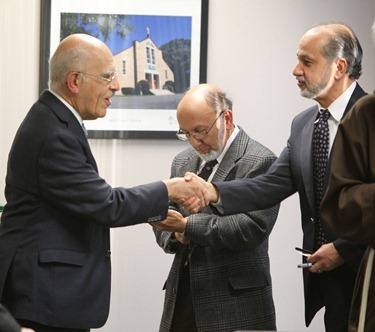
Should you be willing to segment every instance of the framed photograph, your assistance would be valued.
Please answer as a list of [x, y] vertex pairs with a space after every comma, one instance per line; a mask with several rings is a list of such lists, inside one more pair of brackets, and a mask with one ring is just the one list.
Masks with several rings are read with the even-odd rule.
[[48, 87], [48, 62], [61, 40], [73, 33], [84, 33], [92, 35], [103, 41], [112, 52], [117, 69], [120, 88], [112, 98], [112, 105], [107, 110], [107, 115], [103, 118], [91, 121], [85, 121], [85, 125], [88, 130], [89, 138], [174, 138], [178, 127], [176, 116], [176, 109], [184, 91], [194, 85], [206, 82], [208, 15], [208, 0], [79, 0], [41, 0], [41, 25], [40, 76], [39, 87], [40, 93]]

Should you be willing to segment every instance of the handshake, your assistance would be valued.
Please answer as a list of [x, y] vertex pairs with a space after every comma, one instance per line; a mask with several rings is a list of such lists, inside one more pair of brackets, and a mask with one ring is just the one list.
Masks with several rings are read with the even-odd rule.
[[181, 205], [187, 210], [191, 213], [197, 213], [202, 208], [207, 205], [211, 202], [217, 202], [219, 198], [219, 194], [214, 186], [193, 173], [187, 172], [184, 177], [185, 178], [179, 177], [173, 178], [168, 180], [164, 180], [168, 190], [168, 198], [176, 202]]
[[[211, 202], [218, 202], [219, 196], [215, 186], [207, 182], [195, 174], [193, 173], [187, 172], [184, 177], [178, 177], [167, 180], [164, 181], [168, 190], [168, 198], [182, 206], [191, 213], [196, 213]], [[188, 244], [189, 240], [184, 238], [183, 234], [187, 223], [187, 218], [182, 216], [180, 212], [170, 209], [168, 212], [167, 219], [157, 222], [152, 223], [153, 227], [161, 231], [169, 231], [174, 233], [177, 240], [184, 244]]]

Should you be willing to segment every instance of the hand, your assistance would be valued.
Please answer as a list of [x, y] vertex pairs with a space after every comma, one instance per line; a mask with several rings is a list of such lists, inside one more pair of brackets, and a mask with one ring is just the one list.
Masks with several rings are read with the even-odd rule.
[[177, 202], [181, 202], [184, 207], [186, 203], [190, 207], [192, 211], [197, 212], [203, 207], [209, 204], [209, 194], [207, 186], [205, 181], [200, 178], [196, 176], [197, 177], [191, 178], [190, 177], [186, 178], [178, 177], [167, 180], [164, 180], [168, 190], [168, 198]]
[[183, 233], [175, 232], [174, 234], [176, 239], [181, 243], [184, 245], [186, 245], [190, 244], [190, 240], [189, 240], [186, 238], [185, 238]]
[[25, 328], [21, 328], [21, 332], [35, 332], [33, 329]]
[[[210, 203], [211, 202], [217, 202], [219, 198], [219, 193], [215, 186], [214, 185], [210, 183], [205, 181], [201, 178], [195, 174], [190, 172], [187, 172], [184, 177], [185, 181], [189, 182], [194, 181], [195, 181], [201, 184], [202, 186], [206, 188], [206, 199], [208, 199], [208, 201], [206, 205]], [[181, 205], [187, 210], [191, 213], [195, 213], [199, 211], [199, 209], [197, 209], [197, 202], [191, 199], [187, 200], [182, 198], [175, 201], [180, 205]]]
[[168, 210], [167, 218], [163, 221], [155, 222], [151, 223], [151, 225], [161, 231], [168, 231], [182, 233], [184, 232], [186, 227], [187, 219], [182, 216], [180, 212], [173, 210]]
[[344, 259], [340, 255], [333, 244], [334, 243], [330, 243], [322, 245], [314, 254], [307, 257], [307, 262], [311, 262], [315, 264], [309, 268], [310, 272], [315, 273], [320, 273], [333, 270], [344, 263]]

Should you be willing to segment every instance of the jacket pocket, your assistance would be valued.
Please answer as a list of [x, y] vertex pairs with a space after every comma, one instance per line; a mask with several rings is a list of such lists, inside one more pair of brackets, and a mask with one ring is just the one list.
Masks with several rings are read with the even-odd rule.
[[235, 275], [230, 276], [229, 278], [229, 282], [231, 286], [234, 290], [248, 289], [253, 288], [257, 288], [262, 287], [269, 286], [271, 281], [270, 276], [266, 274], [261, 271], [260, 272], [256, 271], [252, 271], [247, 274]]
[[84, 264], [86, 257], [86, 253], [82, 252], [66, 250], [56, 249], [47, 249], [39, 251], [39, 262], [45, 264], [52, 263], [71, 264], [69, 265], [81, 266]]

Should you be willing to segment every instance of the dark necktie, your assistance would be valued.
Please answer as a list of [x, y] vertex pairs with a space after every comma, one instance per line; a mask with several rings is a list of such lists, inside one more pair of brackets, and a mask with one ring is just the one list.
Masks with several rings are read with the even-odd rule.
[[328, 119], [330, 116], [329, 110], [320, 110], [318, 119], [315, 123], [313, 138], [313, 169], [315, 201], [315, 246], [317, 250], [322, 244], [327, 243], [321, 222], [319, 210], [323, 194], [323, 190], [325, 174], [328, 159], [329, 145], [329, 134]]
[[202, 169], [198, 175], [200, 177], [207, 181], [211, 174], [213, 170], [213, 169], [218, 162], [216, 159], [211, 161], [210, 161], [205, 164]]

